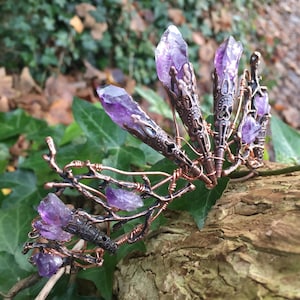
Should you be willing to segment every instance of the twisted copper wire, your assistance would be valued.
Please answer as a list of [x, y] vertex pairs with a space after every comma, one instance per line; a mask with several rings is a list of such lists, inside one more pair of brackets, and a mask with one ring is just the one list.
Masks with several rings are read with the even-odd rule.
[[[122, 226], [128, 222], [143, 217], [145, 219], [144, 223], [138, 225], [130, 231], [118, 237], [114, 240], [115, 244], [119, 246], [125, 243], [131, 243], [135, 242], [143, 237], [153, 221], [164, 211], [172, 200], [196, 188], [191, 182], [196, 180], [200, 180], [204, 181], [207, 187], [212, 189], [218, 182], [213, 180], [220, 171], [225, 160], [224, 156], [209, 154], [208, 158], [215, 161], [215, 169], [203, 170], [204, 159], [204, 154], [197, 151], [187, 142], [189, 146], [198, 157], [192, 160], [187, 157], [178, 164], [180, 167], [174, 170], [172, 174], [164, 172], [130, 172], [124, 171], [97, 163], [92, 163], [88, 160], [86, 161], [74, 160], [67, 164], [61, 169], [56, 162], [56, 157], [57, 153], [53, 139], [50, 136], [45, 139], [49, 149], [49, 154], [42, 156], [53, 170], [64, 179], [64, 182], [57, 183], [53, 182], [46, 183], [46, 188], [55, 188], [60, 195], [67, 188], [74, 188], [87, 199], [90, 199], [101, 205], [105, 210], [104, 215], [93, 216], [85, 212], [85, 215], [89, 218], [91, 222], [106, 224], [107, 228], [107, 236], [111, 236], [110, 231], [112, 222]], [[227, 175], [236, 169], [239, 165], [243, 164], [251, 168], [256, 167], [258, 163], [257, 157], [253, 156], [253, 149], [245, 149], [240, 147], [237, 154], [232, 154], [229, 147], [228, 139], [234, 131], [237, 136], [232, 142], [239, 143], [241, 138], [236, 131], [236, 123], [240, 115], [242, 105], [242, 101], [246, 96], [249, 100], [260, 89], [259, 80], [257, 73], [257, 65], [259, 61], [259, 57], [255, 52], [253, 61], [251, 63], [251, 73], [247, 70], [244, 71], [243, 76], [240, 82], [239, 98], [239, 103], [234, 120], [229, 126], [229, 133], [227, 139], [221, 149], [224, 153], [228, 151], [232, 165], [221, 173], [222, 176]], [[143, 210], [137, 213], [125, 215], [117, 214], [118, 210], [110, 206], [107, 202], [106, 196], [96, 189], [80, 182], [82, 179], [100, 179], [105, 183], [117, 185], [122, 188], [131, 190], [137, 193], [142, 194], [154, 198], [156, 202]], [[100, 247], [90, 250], [85, 249], [80, 251], [73, 250], [69, 250], [66, 245], [55, 242], [36, 242], [24, 247], [24, 251], [34, 248], [42, 248], [45, 252], [54, 253], [63, 257], [68, 257], [79, 260], [87, 265], [84, 265], [77, 261], [72, 261], [73, 264], [86, 268], [93, 265], [101, 266], [103, 262], [103, 255], [106, 250]], [[100, 173], [105, 170], [109, 170], [115, 174], [121, 174], [129, 176], [142, 176], [144, 183], [118, 180], [112, 177]], [[168, 185], [168, 195], [163, 196], [154, 192], [157, 188]], [[72, 168], [87, 168], [89, 172], [85, 174], [77, 175], [73, 175]], [[160, 180], [151, 187], [150, 175], [163, 176], [164, 178]], [[207, 124], [205, 120], [202, 120], [208, 134], [213, 136], [218, 134], [211, 131], [211, 124]], [[185, 187], [177, 189], [177, 182], [181, 179], [186, 180], [188, 183]], [[175, 121], [176, 135], [176, 145], [180, 145], [181, 137], [179, 137], [177, 125]], [[37, 238], [37, 234], [33, 231], [29, 238]], [[198, 128], [199, 124], [195, 121], [193, 127]], [[175, 115], [173, 104], [172, 106], [174, 121]], [[173, 101], [176, 101], [175, 92], [173, 96]], [[256, 88], [252, 94], [252, 87]], [[185, 157], [184, 150], [181, 155]], [[87, 254], [92, 252], [94, 256]], [[183, 88], [178, 86], [177, 89]], [[173, 153], [178, 158], [182, 157], [177, 156]]]

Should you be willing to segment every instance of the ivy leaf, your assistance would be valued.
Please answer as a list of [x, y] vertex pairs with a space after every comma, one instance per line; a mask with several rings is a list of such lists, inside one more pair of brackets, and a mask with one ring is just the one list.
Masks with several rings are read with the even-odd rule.
[[4, 143], [0, 143], [0, 174], [5, 171], [7, 164], [8, 166], [8, 161], [10, 156], [9, 151], [9, 147], [5, 144]]
[[[210, 190], [206, 188], [204, 182], [199, 180], [197, 181], [193, 181], [193, 183], [196, 187], [194, 191], [187, 193], [181, 197], [176, 199], [171, 203], [169, 204], [168, 208], [178, 210], [183, 210], [189, 212], [193, 217], [198, 227], [201, 228], [203, 227], [207, 215], [211, 208], [222, 195], [226, 188], [229, 180], [226, 176], [218, 180], [218, 184], [214, 188]], [[151, 168], [152, 171], [157, 171], [162, 170], [171, 174], [176, 169], [176, 165], [171, 161], [167, 159], [163, 159]], [[167, 193], [166, 189], [159, 188], [157, 192], [163, 195]], [[177, 188], [183, 187], [182, 186], [187, 183], [179, 180], [177, 183]]]
[[[4, 293], [7, 293], [12, 286], [22, 278], [24, 278], [29, 275], [29, 272], [19, 267], [15, 262], [15, 260], [14, 255], [10, 254], [6, 252], [0, 252], [0, 291]], [[27, 261], [28, 265], [30, 264]]]
[[111, 300], [112, 298], [113, 276], [117, 262], [117, 256], [105, 255], [104, 258], [104, 264], [100, 267], [102, 268], [95, 268], [89, 269], [79, 272], [78, 277], [92, 281], [93, 281], [101, 295], [105, 300]]
[[0, 113], [0, 140], [5, 140], [13, 137], [17, 137], [21, 134], [27, 133], [32, 134], [41, 131], [41, 128], [47, 128], [46, 122], [38, 119], [33, 118], [25, 113], [22, 109], [18, 109], [11, 112], [5, 113]]
[[13, 255], [17, 255], [16, 253], [27, 239], [27, 234], [30, 230], [31, 226], [31, 222], [36, 212], [34, 208], [42, 197], [38, 192], [35, 192], [30, 195], [32, 196], [22, 197], [20, 196], [21, 201], [18, 202], [18, 203], [7, 208], [2, 208], [0, 211], [0, 234], [1, 240], [0, 247], [0, 251], [5, 251]]
[[0, 189], [4, 188], [11, 189], [11, 193], [3, 199], [2, 204], [2, 208], [12, 207], [14, 205], [24, 200], [23, 199], [30, 197], [37, 192], [36, 187], [36, 179], [35, 175], [31, 172], [27, 171], [18, 170], [14, 172], [7, 172], [0, 175]]
[[24, 242], [28, 239], [27, 235], [31, 225], [30, 225], [33, 218], [36, 213], [33, 207], [41, 197], [36, 191], [30, 197], [26, 195], [22, 198], [19, 194], [19, 201], [13, 205], [12, 205], [7, 208], [2, 208], [0, 211], [0, 237], [1, 241], [0, 246], [0, 291], [7, 291], [14, 283], [18, 282], [20, 278], [23, 278], [29, 275], [29, 272], [33, 270], [32, 266], [28, 261], [26, 256], [22, 254], [22, 249]]
[[[126, 146], [128, 147], [120, 147], [109, 151], [109, 155], [107, 158], [103, 159], [102, 163], [107, 166], [118, 168], [118, 169], [126, 171], [130, 171], [131, 170], [133, 165], [137, 167], [142, 167], [142, 169], [145, 165], [145, 156], [143, 152], [139, 149], [134, 147]], [[125, 177], [120, 175], [121, 174], [114, 174], [115, 178], [127, 180], [129, 180], [128, 176], [126, 175]]]
[[73, 104], [73, 113], [76, 121], [83, 131], [88, 138], [91, 144], [97, 147], [101, 146], [104, 150], [107, 149], [117, 148], [124, 143], [127, 133], [119, 128], [116, 124], [114, 124], [104, 111], [100, 108], [85, 101], [75, 98]]
[[277, 162], [288, 163], [300, 163], [300, 132], [292, 128], [275, 116], [272, 116], [271, 121], [271, 126], [273, 146], [274, 146], [275, 158]]
[[[151, 166], [155, 164], [159, 161], [163, 159], [163, 156], [158, 152], [152, 148], [135, 137], [129, 134], [128, 134], [126, 138], [125, 145], [129, 145], [132, 147], [139, 148], [144, 154], [146, 161], [147, 164], [151, 165]], [[144, 166], [144, 168], [148, 167], [150, 166]]]
[[170, 107], [157, 93], [150, 89], [140, 86], [136, 86], [135, 88], [135, 92], [137, 93], [148, 102], [152, 105], [149, 107], [149, 111], [152, 112], [159, 114], [171, 120], [173, 120], [173, 116]]
[[60, 142], [60, 145], [64, 145], [69, 143], [78, 138], [83, 134], [82, 130], [79, 125], [75, 122], [74, 122], [68, 126], [65, 130], [64, 134]]
[[206, 188], [204, 183], [201, 181], [193, 182], [197, 188], [191, 192], [186, 194], [169, 205], [169, 208], [188, 211], [193, 217], [199, 229], [201, 229], [204, 225], [204, 223], [208, 213], [213, 205], [215, 204], [218, 199], [220, 199], [228, 184], [229, 178], [225, 177], [219, 179], [217, 186], [210, 190]]
[[[83, 141], [76, 140], [66, 145], [60, 146], [58, 141], [54, 139], [57, 149], [57, 155], [56, 159], [59, 166], [62, 167], [74, 159], [83, 161], [88, 160], [98, 162], [103, 158], [104, 154], [100, 147], [96, 147], [83, 138]], [[45, 150], [33, 152], [20, 166], [27, 169], [33, 170], [37, 178], [37, 184], [41, 185], [50, 180], [52, 180], [57, 177], [56, 173], [48, 166], [48, 164], [42, 157], [43, 154], [48, 154], [49, 150], [45, 148]]]

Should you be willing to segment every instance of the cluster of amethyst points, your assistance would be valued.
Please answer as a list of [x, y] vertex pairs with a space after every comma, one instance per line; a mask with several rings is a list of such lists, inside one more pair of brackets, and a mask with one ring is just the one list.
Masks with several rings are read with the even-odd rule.
[[[184, 77], [183, 67], [189, 62], [188, 55], [188, 47], [177, 27], [171, 24], [164, 33], [155, 51], [156, 67], [158, 77], [166, 89], [176, 93], [178, 91], [174, 86], [172, 80], [171, 71], [176, 74], [176, 78], [178, 82]], [[141, 132], [141, 126], [137, 119], [152, 123], [149, 117], [127, 93], [125, 90], [115, 86], [108, 86], [102, 89], [100, 87], [97, 91], [101, 102], [105, 110], [114, 122], [124, 129], [130, 131]], [[214, 61], [215, 69], [217, 76], [217, 87], [226, 94], [230, 94], [234, 97], [240, 58], [243, 50], [241, 43], [237, 41], [231, 36], [219, 46], [216, 52]], [[251, 144], [259, 133], [263, 116], [269, 115], [270, 107], [268, 100], [268, 94], [265, 92], [260, 94], [256, 94], [254, 100], [256, 113], [245, 115], [240, 125], [241, 139], [243, 144]], [[228, 103], [221, 98], [222, 103], [217, 103], [216, 106], [225, 106], [221, 109], [228, 114], [228, 124], [232, 109], [233, 103]], [[231, 127], [226, 125], [229, 131]]]
[[268, 97], [268, 93], [262, 90], [261, 95], [257, 93], [254, 97], [254, 104], [256, 112], [257, 113], [251, 113], [251, 112], [245, 117], [244, 121], [241, 126], [241, 132], [242, 142], [249, 145], [253, 143], [255, 141], [259, 134], [263, 125], [270, 113], [270, 107]]
[[[55, 194], [49, 193], [40, 203], [38, 207], [38, 212], [41, 218], [36, 220], [31, 224], [37, 233], [38, 232], [40, 236], [48, 240], [55, 240], [61, 242], [65, 242], [70, 240], [72, 236], [71, 234], [63, 230], [63, 226], [66, 226], [72, 217], [72, 210], [67, 207]], [[40, 275], [45, 277], [49, 277], [56, 273], [58, 269], [62, 266], [64, 260], [60, 256], [45, 252], [38, 252], [31, 257], [32, 261], [37, 267]]]
[[[128, 131], [168, 157], [169, 151], [181, 159], [181, 163], [192, 165], [192, 161], [185, 157], [175, 143], [140, 107], [124, 89], [111, 85], [104, 88], [98, 88], [97, 92], [103, 107], [112, 120], [122, 128]], [[216, 136], [220, 138], [216, 143], [216, 148], [220, 145], [221, 141], [219, 130], [223, 130], [224, 136], [231, 131], [230, 116], [232, 109], [240, 59], [243, 49], [240, 42], [236, 42], [234, 37], [230, 37], [220, 45], [216, 52], [214, 61], [216, 78], [215, 85], [216, 90], [215, 113], [224, 118], [220, 122], [215, 120], [215, 125], [222, 129], [215, 128]], [[184, 68], [190, 67], [188, 56], [188, 46], [176, 26], [170, 25], [163, 35], [155, 51], [155, 55], [157, 74], [159, 79], [166, 89], [175, 95], [179, 101], [183, 95], [179, 85], [188, 81], [183, 80], [187, 73]], [[74, 235], [64, 230], [73, 217], [73, 211], [68, 207], [53, 193], [49, 193], [40, 203], [38, 207], [39, 218], [32, 223], [35, 232], [40, 236], [48, 240], [63, 243], [70, 241]], [[242, 144], [249, 145], [255, 142], [270, 112], [270, 108], [267, 91], [259, 90], [251, 99], [251, 110], [245, 110], [238, 129]], [[134, 192], [115, 188], [107, 187], [105, 191], [108, 206], [121, 210], [132, 211], [144, 205], [140, 196]], [[44, 250], [32, 256], [32, 261], [38, 268], [40, 275], [48, 277], [56, 273], [58, 269], [62, 267], [64, 262], [63, 257]], [[219, 158], [220, 162], [225, 159]]]
[[[237, 79], [239, 63], [243, 49], [243, 48], [240, 42], [236, 42], [234, 38], [230, 36], [229, 38], [224, 41], [216, 51], [214, 62], [216, 75], [217, 75], [217, 85], [220, 90], [225, 89], [225, 93], [233, 94], [236, 92], [235, 87]], [[255, 140], [261, 129], [262, 122], [268, 114], [269, 116], [270, 108], [267, 91], [261, 91], [255, 94], [254, 99], [250, 99], [254, 102], [254, 110], [246, 114], [243, 119], [240, 126], [241, 140], [243, 144], [251, 145]], [[227, 91], [228, 87], [232, 87], [232, 91]]]
[[[56, 241], [62, 243], [70, 241], [73, 235], [64, 229], [73, 218], [73, 211], [67, 206], [53, 193], [49, 193], [40, 203], [37, 208], [40, 218], [33, 221], [32, 225], [36, 233], [40, 236], [48, 240]], [[135, 210], [139, 207], [143, 206], [143, 202], [140, 196], [133, 192], [121, 189], [108, 187], [106, 190], [107, 201], [109, 205], [118, 209], [129, 211]], [[32, 261], [37, 267], [40, 275], [46, 277], [53, 276], [63, 264], [63, 258], [57, 255], [45, 252], [38, 252], [31, 257]]]

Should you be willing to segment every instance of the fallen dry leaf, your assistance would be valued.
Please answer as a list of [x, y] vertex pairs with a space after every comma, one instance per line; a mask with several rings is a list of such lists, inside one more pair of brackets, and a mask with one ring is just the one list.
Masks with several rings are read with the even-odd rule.
[[6, 75], [6, 71], [4, 67], [1, 67], [0, 70], [0, 110], [1, 112], [5, 112], [9, 111], [12, 106], [13, 108], [12, 101], [12, 100], [20, 96], [21, 92], [13, 88], [13, 76], [10, 76]]
[[20, 135], [18, 139], [15, 144], [11, 147], [10, 146], [10, 151], [11, 155], [17, 158], [20, 156], [26, 156], [27, 154], [26, 150], [27, 151], [30, 145], [30, 142], [26, 139], [24, 135]]
[[75, 8], [78, 16], [83, 18], [87, 16], [85, 15], [89, 15], [89, 11], [95, 11], [96, 9], [96, 7], [88, 3], [82, 3], [77, 5], [76, 4]]
[[62, 75], [52, 76], [47, 79], [45, 89], [45, 94], [50, 104], [48, 111], [44, 115], [44, 119], [50, 124], [63, 124], [67, 125], [71, 123], [73, 119], [71, 107], [73, 102], [73, 98], [76, 94], [78, 89], [85, 89], [87, 85], [85, 81], [79, 80], [74, 82], [74, 78]]
[[299, 111], [298, 109], [294, 107], [288, 106], [282, 113], [283, 116], [287, 123], [294, 128], [297, 128], [300, 123], [300, 116]]
[[69, 24], [74, 28], [76, 32], [80, 34], [81, 33], [83, 32], [84, 28], [84, 26], [80, 18], [76, 15], [74, 16], [70, 19], [70, 20]]
[[217, 47], [216, 42], [212, 40], [208, 40], [207, 42], [200, 47], [199, 48], [199, 58], [200, 62], [209, 62], [209, 63], [214, 59], [215, 51]]
[[273, 109], [279, 112], [281, 112], [287, 109], [287, 107], [285, 105], [277, 103], [273, 103], [275, 104], [272, 106]]
[[212, 24], [213, 27], [215, 32], [217, 33], [221, 31], [230, 31], [232, 26], [232, 15], [228, 8], [221, 8], [220, 10], [216, 10], [211, 12]]
[[83, 19], [83, 23], [77, 16], [78, 20], [77, 22], [76, 19], [73, 23], [78, 22], [79, 29], [82, 30], [85, 28], [87, 28], [91, 29], [91, 36], [96, 40], [101, 40], [103, 36], [103, 33], [107, 30], [107, 26], [108, 27], [106, 22], [98, 23], [94, 17], [88, 12], [93, 11], [97, 10], [95, 6], [85, 3], [83, 3], [76, 6], [76, 10], [78, 15], [79, 16]]
[[21, 91], [22, 94], [26, 94], [34, 90], [38, 92], [38, 93], [42, 93], [42, 90], [35, 81], [32, 77], [30, 71], [28, 67], [24, 67], [22, 70], [22, 71], [19, 78], [19, 82], [17, 83], [16, 84], [17, 88]]
[[49, 125], [61, 124], [68, 125], [73, 121], [73, 117], [72, 113], [71, 106], [65, 99], [61, 98], [57, 98], [51, 105], [48, 112], [45, 114], [45, 118]]
[[103, 34], [107, 29], [108, 28], [107, 23], [95, 23], [93, 27], [92, 28], [91, 33], [92, 37], [96, 40], [101, 40], [103, 36]]
[[29, 94], [24, 94], [13, 101], [16, 105], [16, 106], [23, 109], [27, 112], [34, 117], [38, 118], [42, 118], [43, 116], [43, 111], [47, 109], [49, 104], [48, 103], [46, 98], [44, 94], [28, 93]]
[[86, 66], [86, 72], [84, 74], [84, 78], [88, 79], [92, 79], [96, 78], [100, 80], [98, 81], [106, 81], [106, 73], [96, 68], [92, 65], [86, 60], [83, 61], [85, 68]]
[[132, 78], [127, 78], [125, 87], [124, 87], [127, 92], [131, 95], [134, 93], [136, 85], [136, 81]]
[[49, 103], [51, 103], [57, 100], [58, 99], [64, 99], [64, 101], [70, 104], [72, 103], [73, 97], [75, 95], [76, 89], [73, 85], [70, 84], [67, 77], [63, 75], [59, 75], [57, 76], [53, 76], [49, 77], [46, 81], [45, 88], [45, 95], [47, 98]]
[[137, 32], [141, 32], [145, 31], [146, 27], [145, 21], [143, 19], [135, 9], [134, 12], [131, 14], [132, 16], [130, 23], [130, 29], [133, 31]]
[[5, 96], [1, 96], [0, 94], [0, 112], [8, 112], [10, 108], [9, 106], [9, 102], [7, 97]]
[[168, 10], [168, 14], [169, 18], [173, 21], [173, 23], [177, 25], [181, 25], [185, 23], [186, 21], [185, 17], [182, 10], [181, 9], [171, 8], [169, 9]]
[[192, 39], [197, 45], [201, 46], [205, 43], [205, 39], [202, 33], [200, 32], [193, 32], [192, 35]]
[[94, 27], [96, 24], [97, 23], [94, 17], [88, 13], [87, 13], [83, 19], [84, 26], [87, 28], [94, 28]]
[[6, 75], [6, 71], [4, 67], [0, 67], [0, 78], [7, 76]]

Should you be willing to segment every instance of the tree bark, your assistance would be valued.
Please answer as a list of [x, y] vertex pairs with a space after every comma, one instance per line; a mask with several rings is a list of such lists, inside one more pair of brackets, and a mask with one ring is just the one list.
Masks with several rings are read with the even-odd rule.
[[199, 230], [187, 212], [168, 212], [169, 221], [167, 227], [160, 228], [159, 232], [151, 234], [146, 241], [147, 250], [146, 254], [137, 253], [126, 258], [119, 264], [115, 276], [114, 291], [119, 300], [134, 299], [171, 299], [295, 299], [300, 299], [300, 173], [268, 177], [258, 177], [247, 182], [231, 183], [225, 193], [209, 213], [203, 229]]

